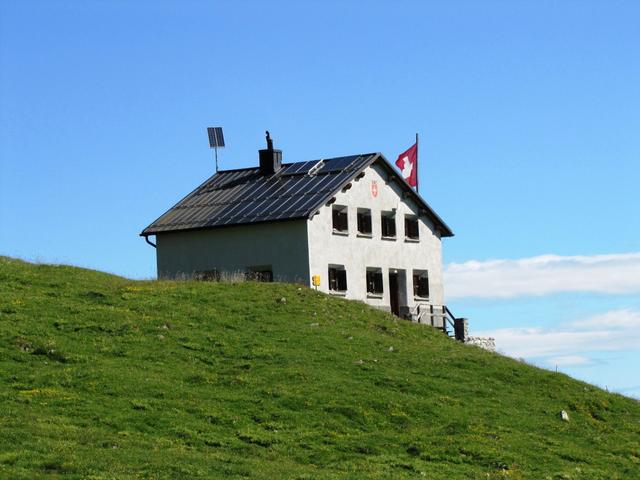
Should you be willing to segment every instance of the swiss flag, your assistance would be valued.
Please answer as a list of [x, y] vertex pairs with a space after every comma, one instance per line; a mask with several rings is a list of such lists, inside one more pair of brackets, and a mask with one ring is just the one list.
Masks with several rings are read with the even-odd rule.
[[417, 187], [417, 142], [404, 152], [399, 155], [395, 163], [399, 168], [403, 177], [411, 187]]

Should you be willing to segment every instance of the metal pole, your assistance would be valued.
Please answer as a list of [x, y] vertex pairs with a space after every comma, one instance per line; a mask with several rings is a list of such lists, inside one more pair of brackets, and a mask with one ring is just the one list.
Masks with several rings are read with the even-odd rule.
[[215, 173], [218, 173], [218, 160], [217, 151], [217, 147], [218, 146], [214, 147], [215, 153]]
[[416, 172], [416, 193], [419, 193], [419, 178], [418, 173], [419, 175], [418, 167], [419, 163], [418, 152], [418, 144], [419, 142], [418, 133], [416, 133], [416, 166], [415, 164]]

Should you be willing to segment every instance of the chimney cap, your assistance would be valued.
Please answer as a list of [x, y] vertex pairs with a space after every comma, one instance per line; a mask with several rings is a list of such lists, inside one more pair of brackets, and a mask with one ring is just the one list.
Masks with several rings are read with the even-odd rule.
[[267, 129], [266, 133], [267, 149], [269, 150], [273, 150], [273, 140], [271, 139], [269, 131]]

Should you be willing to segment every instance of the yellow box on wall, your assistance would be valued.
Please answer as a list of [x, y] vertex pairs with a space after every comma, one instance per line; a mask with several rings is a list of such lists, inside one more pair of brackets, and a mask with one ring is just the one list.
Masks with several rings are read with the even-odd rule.
[[312, 278], [312, 285], [316, 287], [320, 286], [320, 275], [313, 275]]

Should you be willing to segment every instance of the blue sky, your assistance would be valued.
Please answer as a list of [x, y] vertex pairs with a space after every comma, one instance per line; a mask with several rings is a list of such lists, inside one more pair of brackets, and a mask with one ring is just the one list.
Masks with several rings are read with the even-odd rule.
[[[416, 131], [421, 135], [420, 164], [421, 193], [457, 234], [443, 244], [452, 311], [470, 318], [473, 331], [495, 335], [501, 351], [548, 368], [553, 368], [630, 395], [640, 396], [640, 340], [635, 332], [640, 328], [640, 225], [638, 183], [640, 176], [640, 3], [629, 1], [272, 2], [140, 1], [4, 1], [0, 4], [0, 253], [29, 259], [76, 264], [141, 279], [155, 276], [155, 253], [138, 235], [139, 231], [214, 171], [204, 129], [210, 125], [223, 125], [228, 146], [219, 157], [222, 169], [255, 165], [267, 128], [288, 162], [379, 150], [392, 159], [411, 144]], [[532, 348], [537, 344], [556, 345], [555, 349]]]

